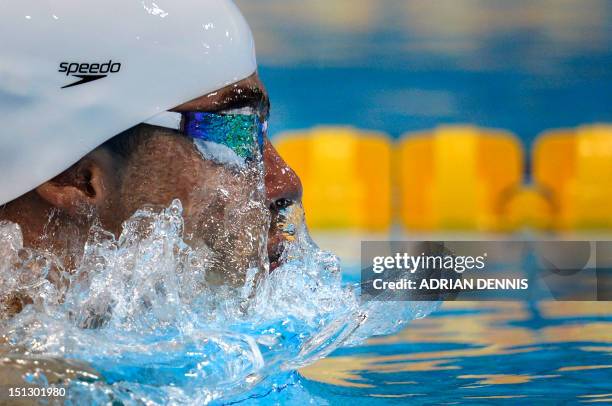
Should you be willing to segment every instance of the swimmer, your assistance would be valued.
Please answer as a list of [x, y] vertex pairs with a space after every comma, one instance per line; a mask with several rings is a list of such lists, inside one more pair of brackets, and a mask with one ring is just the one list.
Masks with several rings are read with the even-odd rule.
[[[4, 5], [0, 18], [0, 36], [13, 39], [0, 53], [0, 115], [3, 125], [0, 135], [0, 220], [20, 225], [25, 246], [54, 253], [68, 270], [77, 267], [92, 225], [120, 235], [122, 223], [142, 207], [165, 208], [178, 198], [184, 209], [184, 240], [193, 247], [205, 246], [213, 252], [212, 268], [220, 283], [240, 284], [247, 269], [255, 267], [267, 272], [278, 266], [285, 238], [277, 224], [283, 210], [300, 203], [302, 192], [300, 181], [266, 138], [269, 97], [257, 73], [252, 33], [238, 10], [230, 0], [194, 0], [166, 4], [167, 9], [146, 6], [145, 2], [104, 1], [89, 4], [69, 2], [61, 4], [25, 0]], [[14, 299], [13, 312], [18, 312], [27, 300]]]

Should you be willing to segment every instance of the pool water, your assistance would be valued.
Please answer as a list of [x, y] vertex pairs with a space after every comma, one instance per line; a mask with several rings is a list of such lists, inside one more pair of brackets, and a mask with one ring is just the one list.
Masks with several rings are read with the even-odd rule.
[[[431, 2], [382, 0], [335, 1], [333, 5], [316, 1], [263, 0], [256, 3], [238, 0], [256, 35], [260, 72], [272, 98], [271, 134], [327, 124], [352, 125], [360, 128], [380, 130], [397, 139], [409, 131], [428, 130], [442, 124], [465, 123], [510, 130], [529, 148], [538, 134], [549, 129], [612, 121], [612, 68], [612, 2], [599, 0], [535, 1], [482, 1], [460, 0]], [[338, 349], [328, 357], [291, 376], [235, 400], [245, 404], [425, 404], [553, 404], [612, 403], [612, 303], [585, 302], [466, 302], [445, 304], [430, 317], [414, 321], [399, 334], [371, 339], [362, 346]]]
[[300, 371], [303, 387], [311, 394], [331, 404], [386, 404], [393, 403], [432, 404], [562, 404], [612, 402], [612, 303], [607, 302], [447, 302], [436, 312], [425, 319], [415, 321], [407, 328], [396, 335], [371, 339], [363, 346], [338, 350], [328, 358]]
[[[357, 346], [339, 348], [327, 357], [298, 371], [272, 377], [251, 391], [218, 404], [346, 405], [407, 404], [425, 405], [456, 404], [552, 404], [612, 403], [612, 302], [576, 301], [547, 301], [517, 301], [446, 302], [427, 317], [411, 321], [407, 327], [392, 335], [373, 337]], [[347, 241], [355, 240], [352, 234], [339, 239], [340, 232], [330, 238], [324, 233], [316, 233], [315, 237], [327, 248], [333, 247], [353, 264], [358, 253]], [[346, 266], [342, 277], [346, 283], [359, 282], [358, 266]], [[374, 315], [385, 320], [385, 313]]]
[[28, 297], [31, 301], [16, 315], [0, 320], [0, 381], [2, 385], [31, 383], [39, 386], [66, 385], [68, 405], [86, 404], [161, 405], [228, 403], [246, 396], [254, 399], [277, 389], [300, 387], [301, 383], [293, 371], [325, 357], [342, 345], [356, 345], [371, 337], [399, 331], [412, 320], [424, 317], [439, 306], [434, 302], [360, 302], [358, 289], [349, 281], [343, 281], [338, 258], [329, 252], [319, 249], [310, 238], [303, 221], [303, 209], [297, 204], [281, 210], [286, 225], [293, 225], [293, 239], [285, 243], [280, 266], [272, 272], [250, 268], [242, 285], [213, 285], [207, 277], [212, 271], [211, 250], [195, 250], [183, 240], [184, 221], [182, 203], [176, 199], [169, 207], [159, 210], [149, 207], [139, 210], [126, 222], [119, 238], [97, 226], [91, 228], [83, 256], [76, 271], [67, 272], [58, 258], [45, 252], [23, 247], [23, 238], [19, 225], [0, 221], [0, 305], [10, 304], [14, 298]]
[[269, 404], [387, 405], [392, 404], [437, 405], [470, 404], [567, 404], [612, 403], [612, 303], [594, 302], [447, 302], [438, 311], [424, 319], [417, 320], [399, 334], [370, 339], [365, 345], [337, 350], [330, 356], [290, 376], [279, 377], [275, 385], [270, 383], [236, 399], [230, 403], [254, 405]]
[[[285, 247], [286, 262], [255, 285], [249, 280], [238, 290], [210, 289], [206, 282], [206, 259], [182, 241], [182, 205], [177, 201], [163, 211], [140, 210], [128, 221], [119, 239], [94, 228], [81, 264], [68, 284], [53, 285], [46, 279], [55, 260], [33, 250], [23, 249], [19, 227], [9, 223], [0, 224], [0, 251], [9, 269], [1, 271], [3, 287], [29, 293], [37, 300], [14, 317], [0, 323], [5, 349], [0, 342], [0, 373], [44, 386], [52, 381], [69, 384], [70, 395], [67, 404], [271, 404], [325, 404], [411, 402], [419, 404], [485, 403], [495, 400], [513, 403], [612, 402], [612, 302], [447, 302], [440, 309], [436, 302], [362, 302], [354, 285], [359, 279], [358, 267], [343, 267], [335, 256], [311, 243], [302, 220], [296, 220], [296, 239]], [[351, 237], [333, 238], [347, 257]], [[301, 219], [303, 213], [298, 206], [293, 214]], [[57, 365], [40, 371], [40, 365]]]

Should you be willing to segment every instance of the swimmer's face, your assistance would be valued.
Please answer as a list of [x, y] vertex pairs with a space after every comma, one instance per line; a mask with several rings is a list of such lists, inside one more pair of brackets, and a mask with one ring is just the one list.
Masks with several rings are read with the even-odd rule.
[[[252, 159], [246, 168], [238, 170], [207, 157], [196, 140], [181, 132], [162, 127], [142, 125], [119, 135], [86, 156], [68, 170], [0, 209], [0, 219], [18, 223], [22, 228], [25, 246], [51, 251], [62, 259], [67, 268], [73, 269], [77, 266], [91, 226], [99, 222], [103, 227], [119, 235], [123, 222], [144, 206], [152, 206], [158, 210], [168, 207], [174, 199], [180, 199], [184, 209], [185, 239], [193, 248], [207, 250], [214, 271], [207, 275], [220, 277], [210, 282], [241, 283], [249, 268], [273, 269], [277, 266], [285, 237], [281, 230], [286, 207], [300, 202], [302, 191], [300, 181], [264, 136], [263, 145], [256, 141], [257, 159]], [[228, 111], [249, 111], [252, 118], [267, 118], [269, 104], [266, 91], [256, 74], [242, 81], [177, 107], [175, 112], [205, 112], [220, 115]], [[269, 254], [269, 265], [265, 253]]]
[[[113, 191], [113, 205], [101, 210], [101, 217], [108, 224], [116, 223], [115, 219], [125, 220], [137, 210], [146, 205], [165, 207], [174, 199], [180, 199], [184, 209], [185, 227], [185, 240], [194, 247], [208, 247], [212, 253], [212, 275], [221, 278], [220, 282], [241, 283], [248, 268], [266, 269], [266, 252], [274, 269], [283, 240], [274, 223], [279, 210], [300, 200], [302, 191], [300, 181], [294, 172], [288, 167], [268, 140], [264, 138], [263, 153], [263, 163], [253, 162], [242, 168], [221, 164], [210, 159], [205, 159], [192, 138], [161, 128], [150, 128], [122, 166], [121, 180]], [[265, 90], [258, 77], [254, 76], [174, 109], [178, 112], [198, 111], [219, 112], [241, 108], [251, 109], [263, 118], [267, 116], [269, 104]]]

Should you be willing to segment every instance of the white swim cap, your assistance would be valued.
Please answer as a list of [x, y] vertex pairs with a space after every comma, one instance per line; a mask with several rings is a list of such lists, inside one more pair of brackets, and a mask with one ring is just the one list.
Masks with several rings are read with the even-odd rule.
[[11, 201], [64, 171], [98, 146], [119, 133], [183, 103], [250, 76], [256, 71], [254, 43], [249, 27], [237, 8], [230, 0], [183, 0], [179, 1], [123, 0], [86, 1], [82, 0], [49, 1], [31, 0], [5, 0], [0, 3], [0, 120], [0, 205]]

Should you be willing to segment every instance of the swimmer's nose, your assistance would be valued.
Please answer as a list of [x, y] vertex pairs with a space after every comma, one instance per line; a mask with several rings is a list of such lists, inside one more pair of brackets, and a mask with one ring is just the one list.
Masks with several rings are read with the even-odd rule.
[[302, 185], [300, 180], [296, 173], [291, 169], [281, 157], [267, 138], [264, 147], [265, 182], [268, 207], [278, 210], [300, 201], [302, 197]]

